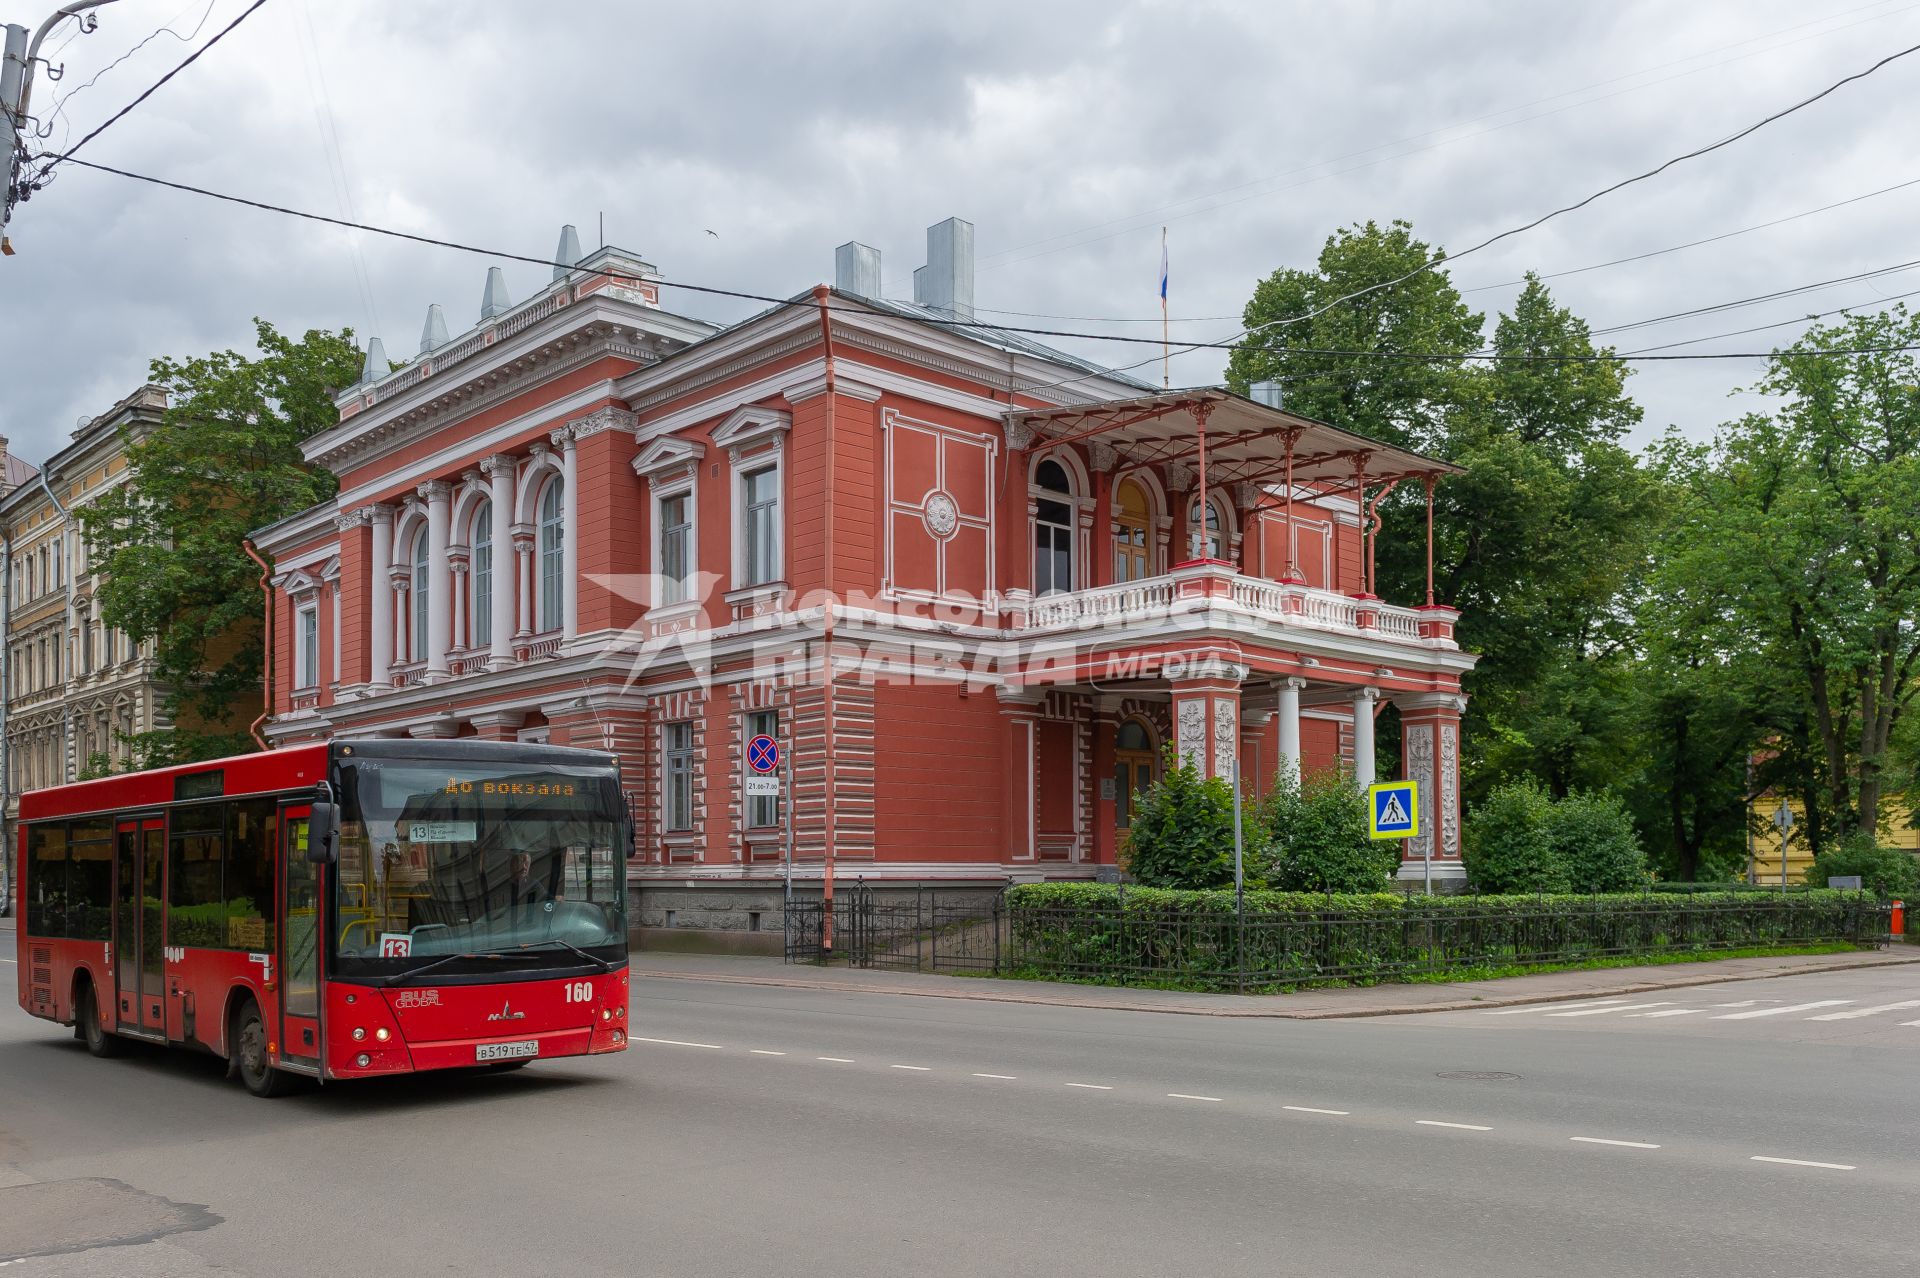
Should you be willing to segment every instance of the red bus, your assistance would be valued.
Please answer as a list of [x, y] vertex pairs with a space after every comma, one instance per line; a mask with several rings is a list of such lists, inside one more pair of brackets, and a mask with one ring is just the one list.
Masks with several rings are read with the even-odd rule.
[[602, 752], [515, 743], [365, 739], [289, 748], [33, 791], [21, 796], [17, 873], [19, 1000], [28, 1013], [72, 1026], [94, 1056], [116, 1055], [130, 1039], [211, 1051], [257, 1096], [276, 1095], [304, 1077], [324, 1082], [447, 1068], [514, 1068], [536, 1059], [625, 1050], [628, 983], [624, 868], [630, 833], [615, 760]]

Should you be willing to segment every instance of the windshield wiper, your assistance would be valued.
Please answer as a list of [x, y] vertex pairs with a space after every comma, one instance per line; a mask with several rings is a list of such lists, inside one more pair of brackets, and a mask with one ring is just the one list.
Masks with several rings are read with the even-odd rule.
[[389, 987], [458, 960], [469, 959], [488, 959], [497, 960], [507, 957], [506, 954], [495, 952], [462, 952], [447, 955], [421, 965], [378, 980], [377, 984], [383, 987]]
[[547, 940], [529, 943], [522, 946], [516, 947], [516, 951], [507, 951], [502, 956], [515, 952], [554, 946], [562, 947], [588, 962], [597, 964], [602, 972], [610, 972], [615, 970], [615, 964], [563, 939], [552, 938]]

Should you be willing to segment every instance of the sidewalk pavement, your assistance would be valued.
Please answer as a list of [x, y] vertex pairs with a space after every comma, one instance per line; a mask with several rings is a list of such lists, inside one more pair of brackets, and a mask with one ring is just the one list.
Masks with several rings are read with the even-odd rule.
[[637, 977], [868, 993], [1195, 1015], [1297, 1019], [1351, 1018], [1483, 1008], [1640, 993], [1736, 981], [1920, 963], [1920, 946], [1897, 944], [1886, 949], [1826, 955], [1741, 958], [1660, 965], [1552, 972], [1478, 981], [1346, 987], [1260, 995], [1208, 994], [1119, 987], [785, 964], [778, 958], [639, 952], [630, 955], [631, 971]]

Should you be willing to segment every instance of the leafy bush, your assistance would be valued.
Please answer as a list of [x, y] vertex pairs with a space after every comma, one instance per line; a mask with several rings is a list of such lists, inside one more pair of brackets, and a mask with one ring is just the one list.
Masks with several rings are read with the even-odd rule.
[[1529, 778], [1495, 788], [1469, 812], [1465, 825], [1464, 868], [1476, 891], [1484, 893], [1566, 893], [1572, 885], [1565, 863], [1556, 854], [1548, 833], [1553, 801], [1537, 782]]
[[[1233, 797], [1230, 785], [1222, 778], [1202, 778], [1196, 766], [1170, 750], [1161, 777], [1135, 803], [1128, 842], [1124, 854], [1126, 867], [1140, 884], [1154, 887], [1200, 889], [1231, 885], [1233, 878]], [[1259, 881], [1254, 871], [1264, 862], [1256, 825], [1243, 828], [1244, 865], [1253, 884]]]
[[1837, 848], [1818, 857], [1805, 873], [1806, 883], [1823, 888], [1829, 877], [1859, 875], [1864, 889], [1884, 899], [1899, 897], [1907, 900], [1910, 914], [1920, 902], [1913, 899], [1920, 891], [1920, 863], [1912, 855], [1898, 849], [1878, 845], [1871, 836], [1855, 835]]
[[1574, 889], [1593, 893], [1628, 892], [1645, 885], [1648, 861], [1624, 801], [1608, 792], [1576, 793], [1549, 805], [1545, 826], [1546, 842], [1553, 857], [1557, 859]]
[[1387, 887], [1399, 865], [1399, 841], [1370, 839], [1366, 794], [1348, 774], [1320, 771], [1301, 784], [1290, 771], [1282, 771], [1257, 813], [1267, 845], [1267, 884], [1284, 891], [1357, 893], [1380, 892]]
[[1192, 891], [1081, 883], [1016, 885], [1008, 893], [1008, 967], [1031, 975], [1204, 988], [1251, 988], [1329, 981], [1370, 981], [1472, 969], [1534, 966], [1615, 957], [1794, 947], [1831, 942], [1872, 944], [1882, 935], [1883, 911], [1868, 893], [1811, 889], [1789, 893], [1705, 892], [1685, 896], [1644, 894], [1403, 897], [1397, 894], [1333, 894], [1247, 891], [1243, 924], [1231, 890]]

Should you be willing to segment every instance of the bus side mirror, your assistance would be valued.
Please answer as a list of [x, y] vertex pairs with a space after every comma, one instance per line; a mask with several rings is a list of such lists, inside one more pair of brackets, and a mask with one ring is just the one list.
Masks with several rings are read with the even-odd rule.
[[315, 864], [333, 864], [337, 859], [336, 843], [337, 823], [337, 810], [332, 800], [316, 798], [311, 805], [309, 820], [307, 855], [308, 861]]

